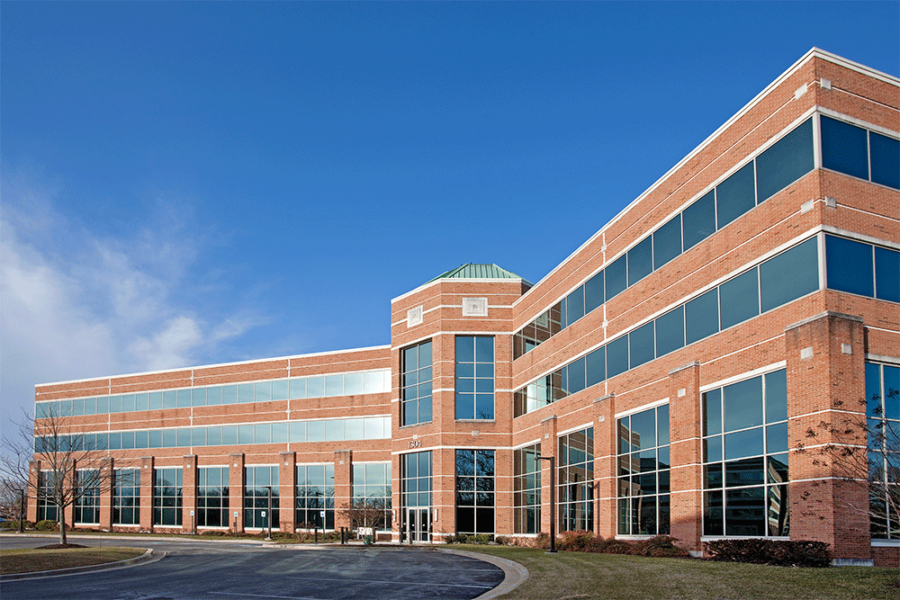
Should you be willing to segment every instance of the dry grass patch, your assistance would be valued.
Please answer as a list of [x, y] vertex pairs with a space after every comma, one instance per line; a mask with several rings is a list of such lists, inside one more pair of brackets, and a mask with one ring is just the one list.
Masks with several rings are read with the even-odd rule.
[[900, 569], [849, 567], [815, 569], [712, 562], [697, 559], [653, 558], [573, 552], [561, 552], [551, 555], [542, 550], [491, 546], [460, 546], [466, 550], [494, 555], [518, 562], [529, 570], [529, 579], [521, 586], [506, 596], [502, 600], [644, 600], [651, 598], [698, 600], [710, 599], [761, 600], [767, 599], [820, 600], [897, 599], [900, 582]]
[[0, 574], [4, 575], [37, 572], [93, 565], [111, 563], [141, 556], [147, 550], [142, 548], [110, 547], [71, 548], [64, 549], [13, 549], [0, 551]]

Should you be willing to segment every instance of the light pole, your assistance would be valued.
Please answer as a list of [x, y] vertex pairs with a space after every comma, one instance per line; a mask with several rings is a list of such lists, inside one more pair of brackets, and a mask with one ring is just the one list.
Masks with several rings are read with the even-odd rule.
[[267, 508], [267, 518], [268, 534], [266, 538], [267, 541], [271, 541], [272, 523], [271, 525], [272, 517], [272, 490], [271, 486], [266, 486], [267, 492], [268, 503]]
[[557, 553], [555, 544], [556, 532], [555, 496], [556, 491], [555, 478], [555, 456], [551, 456], [549, 457], [537, 457], [538, 460], [546, 460], [550, 461], [550, 541], [550, 548], [548, 553]]
[[25, 505], [25, 492], [24, 488], [19, 490], [20, 496], [19, 518], [18, 529], [18, 533], [24, 533]]

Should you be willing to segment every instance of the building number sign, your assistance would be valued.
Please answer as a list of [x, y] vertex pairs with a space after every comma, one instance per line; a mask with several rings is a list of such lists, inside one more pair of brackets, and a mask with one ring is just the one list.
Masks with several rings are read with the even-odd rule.
[[420, 440], [413, 440], [409, 441], [409, 447], [410, 449], [417, 448], [422, 446], [422, 441]]

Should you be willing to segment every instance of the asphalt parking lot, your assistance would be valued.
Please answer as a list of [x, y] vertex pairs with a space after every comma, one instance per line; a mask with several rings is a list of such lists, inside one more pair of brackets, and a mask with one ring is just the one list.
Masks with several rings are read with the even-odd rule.
[[[210, 600], [249, 599], [334, 600], [357, 598], [377, 600], [431, 599], [471, 599], [489, 591], [504, 579], [503, 570], [493, 564], [429, 548], [385, 547], [336, 547], [330, 546], [274, 547], [251, 543], [232, 543], [130, 538], [104, 539], [70, 539], [70, 543], [147, 547], [168, 554], [163, 559], [126, 568], [36, 579], [0, 582], [0, 595], [5, 600], [69, 599], [124, 600]], [[0, 539], [0, 548], [34, 547], [54, 543], [55, 539], [4, 535]]]

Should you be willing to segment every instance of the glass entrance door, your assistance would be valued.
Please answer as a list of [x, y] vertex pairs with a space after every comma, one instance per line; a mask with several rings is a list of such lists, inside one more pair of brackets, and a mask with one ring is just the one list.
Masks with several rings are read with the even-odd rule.
[[423, 542], [429, 542], [431, 525], [430, 516], [430, 510], [427, 508], [407, 508], [405, 525], [406, 531], [406, 538], [410, 543]]

